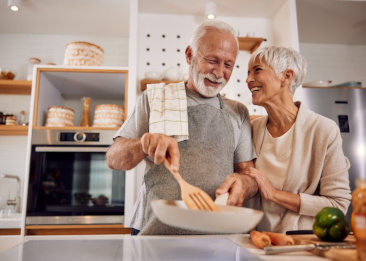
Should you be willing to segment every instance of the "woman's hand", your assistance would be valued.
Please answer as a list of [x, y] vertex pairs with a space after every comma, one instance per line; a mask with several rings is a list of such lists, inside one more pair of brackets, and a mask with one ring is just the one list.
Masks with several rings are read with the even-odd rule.
[[258, 188], [262, 198], [266, 200], [269, 200], [273, 201], [278, 190], [274, 188], [266, 176], [264, 172], [253, 167], [249, 168], [248, 168], [242, 173], [249, 176], [254, 179], [257, 183], [258, 184]]
[[274, 188], [266, 176], [264, 172], [253, 167], [247, 169], [242, 173], [252, 178], [257, 182], [259, 191], [262, 199], [271, 201], [276, 203], [294, 212], [299, 213], [300, 207], [301, 202], [300, 195], [285, 191]]

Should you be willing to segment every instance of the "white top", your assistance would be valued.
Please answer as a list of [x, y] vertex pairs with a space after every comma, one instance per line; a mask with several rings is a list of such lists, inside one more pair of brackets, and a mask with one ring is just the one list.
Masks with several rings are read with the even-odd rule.
[[[260, 156], [256, 162], [256, 167], [265, 172], [267, 177], [274, 188], [282, 191], [286, 180], [290, 162], [290, 157], [292, 150], [294, 124], [286, 133], [279, 137], [273, 138], [266, 128], [265, 134]], [[271, 201], [262, 200], [262, 209], [265, 214], [261, 223], [258, 227], [262, 230], [271, 231], [276, 231], [276, 226], [280, 223], [282, 218], [286, 211], [283, 208], [279, 208], [277, 204]]]

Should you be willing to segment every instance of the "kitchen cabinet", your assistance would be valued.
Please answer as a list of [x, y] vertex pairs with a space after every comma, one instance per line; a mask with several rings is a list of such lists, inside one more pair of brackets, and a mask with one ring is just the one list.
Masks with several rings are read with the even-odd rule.
[[[78, 67], [64, 66], [38, 66], [35, 70], [31, 102], [31, 108], [28, 150], [29, 154], [26, 160], [29, 164], [26, 175], [25, 183], [28, 206], [24, 207], [26, 226], [21, 228], [28, 235], [70, 234], [131, 233], [123, 227], [123, 222], [125, 191], [125, 177], [124, 172], [109, 169], [105, 160], [105, 152], [113, 140], [113, 136], [119, 127], [89, 127], [79, 126], [84, 113], [84, 97], [90, 97], [92, 101], [90, 105], [90, 123], [93, 123], [93, 118], [96, 106], [103, 104], [115, 104], [126, 108], [127, 103], [128, 69], [120, 67], [98, 67], [82, 66]], [[46, 126], [50, 106], [68, 107], [74, 111], [74, 126], [58, 127]], [[102, 119], [116, 119], [121, 120], [122, 114], [114, 115], [106, 109]], [[107, 199], [107, 203], [95, 203], [92, 197], [97, 198], [102, 195]], [[52, 197], [42, 197], [45, 191], [51, 191]], [[50, 173], [48, 168], [57, 173], [56, 178]], [[61, 116], [56, 116], [52, 119], [65, 119]], [[101, 217], [96, 222], [92, 217]], [[128, 115], [125, 108], [124, 119]]]
[[[38, 67], [36, 71], [36, 79], [34, 97], [32, 98], [33, 104], [33, 112], [31, 124], [33, 129], [54, 129], [58, 127], [46, 127], [47, 113], [50, 106], [59, 106], [68, 107], [74, 110], [74, 120], [75, 126], [69, 127], [62, 127], [62, 129], [83, 130], [97, 129], [93, 127], [80, 127], [79, 124], [81, 120], [83, 112], [83, 108], [82, 97], [90, 97], [92, 100], [92, 105], [90, 109], [92, 123], [94, 110], [92, 108], [99, 104], [116, 104], [124, 107], [124, 120], [127, 115], [127, 102], [128, 70], [125, 68], [101, 67], [73, 67], [63, 66], [57, 67], [54, 66], [50, 67]], [[98, 129], [119, 129], [108, 127], [98, 127]]]
[[27, 236], [32, 236], [43, 235], [86, 235], [109, 234], [131, 234], [131, 228], [126, 228], [121, 224], [100, 224], [96, 225], [38, 225], [40, 226], [34, 225], [29, 225], [25, 227]]
[[[31, 81], [17, 80], [0, 80], [0, 95], [30, 95], [31, 93], [31, 89], [32, 83]], [[0, 125], [0, 135], [27, 135], [28, 131], [28, 126], [15, 125], [13, 126]]]
[[18, 235], [21, 235], [21, 229], [19, 228], [11, 228], [9, 229], [0, 229], [0, 236]]

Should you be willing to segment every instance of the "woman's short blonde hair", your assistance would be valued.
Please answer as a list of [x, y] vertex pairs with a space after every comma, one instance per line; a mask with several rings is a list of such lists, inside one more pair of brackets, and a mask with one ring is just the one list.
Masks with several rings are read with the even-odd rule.
[[305, 58], [298, 52], [290, 48], [270, 46], [257, 49], [251, 56], [249, 63], [250, 68], [258, 57], [260, 63], [264, 63], [275, 71], [276, 75], [279, 76], [283, 72], [288, 69], [293, 70], [294, 74], [293, 79], [290, 86], [290, 90], [293, 95], [297, 87], [301, 85], [305, 78], [307, 69], [307, 63]]

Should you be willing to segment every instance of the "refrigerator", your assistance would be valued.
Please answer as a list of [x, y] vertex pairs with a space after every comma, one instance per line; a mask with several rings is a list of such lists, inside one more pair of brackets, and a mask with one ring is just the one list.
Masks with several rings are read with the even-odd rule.
[[[351, 165], [349, 171], [349, 176], [351, 191], [355, 190], [355, 183], [356, 179], [366, 178], [366, 88], [338, 87], [301, 87], [295, 94], [295, 100], [300, 100], [310, 109], [315, 112], [333, 120], [338, 124], [343, 141], [343, 148], [345, 156], [349, 159]], [[352, 203], [348, 210], [346, 217], [349, 223], [352, 210]]]

